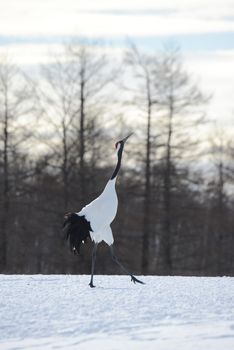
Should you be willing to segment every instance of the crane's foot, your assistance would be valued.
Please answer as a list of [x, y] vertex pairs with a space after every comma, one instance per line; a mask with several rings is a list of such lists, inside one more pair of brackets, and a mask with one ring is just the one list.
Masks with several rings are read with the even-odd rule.
[[93, 282], [90, 282], [89, 285], [91, 288], [95, 288], [95, 285], [94, 287]]
[[132, 275], [131, 277], [131, 281], [135, 284], [136, 283], [145, 284], [145, 283], [136, 278], [136, 277]]

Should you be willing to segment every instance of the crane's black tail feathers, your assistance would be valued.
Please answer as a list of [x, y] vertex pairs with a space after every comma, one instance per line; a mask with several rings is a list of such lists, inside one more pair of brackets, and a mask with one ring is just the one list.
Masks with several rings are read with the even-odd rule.
[[79, 216], [78, 214], [74, 213], [67, 213], [64, 217], [63, 230], [66, 236], [66, 239], [69, 240], [70, 246], [71, 251], [75, 254], [81, 253], [80, 252], [80, 248], [81, 244], [86, 242], [88, 237], [89, 238], [91, 239], [90, 235], [90, 231], [92, 231], [90, 224], [85, 218], [85, 216]]

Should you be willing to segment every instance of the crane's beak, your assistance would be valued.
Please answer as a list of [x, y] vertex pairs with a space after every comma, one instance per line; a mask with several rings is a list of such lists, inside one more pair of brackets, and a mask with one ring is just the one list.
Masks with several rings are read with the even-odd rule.
[[123, 139], [121, 140], [125, 143], [129, 137], [133, 135], [133, 133], [130, 134], [126, 137]]

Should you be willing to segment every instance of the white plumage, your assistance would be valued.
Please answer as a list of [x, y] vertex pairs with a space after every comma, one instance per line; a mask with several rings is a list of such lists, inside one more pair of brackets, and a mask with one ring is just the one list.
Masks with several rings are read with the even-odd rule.
[[77, 214], [81, 216], [85, 215], [85, 219], [89, 222], [92, 229], [90, 233], [91, 239], [96, 243], [101, 243], [99, 242], [104, 241], [109, 245], [113, 244], [114, 241], [112, 231], [110, 225], [114, 219], [117, 213], [118, 201], [116, 192], [115, 188], [116, 178], [108, 181], [103, 191], [100, 196], [87, 205], [79, 212]]

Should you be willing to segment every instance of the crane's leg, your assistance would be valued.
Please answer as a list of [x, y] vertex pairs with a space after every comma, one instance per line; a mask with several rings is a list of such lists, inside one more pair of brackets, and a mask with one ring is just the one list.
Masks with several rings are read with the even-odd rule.
[[139, 283], [144, 284], [144, 282], [143, 282], [138, 279], [123, 266], [119, 261], [114, 252], [114, 248], [112, 244], [110, 247], [111, 256], [114, 262], [116, 262], [120, 267], [126, 274], [130, 275], [131, 278], [131, 282], [132, 280], [135, 284], [136, 282]]
[[93, 249], [92, 252], [92, 262], [91, 275], [91, 279], [89, 285], [92, 288], [96, 287], [93, 284], [93, 279], [95, 264], [96, 259], [96, 255], [97, 247], [98, 243], [94, 243]]

